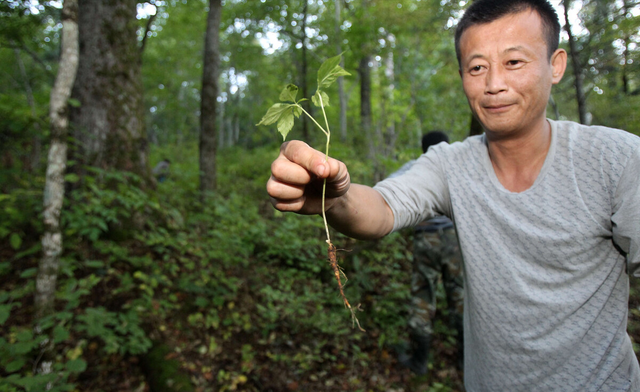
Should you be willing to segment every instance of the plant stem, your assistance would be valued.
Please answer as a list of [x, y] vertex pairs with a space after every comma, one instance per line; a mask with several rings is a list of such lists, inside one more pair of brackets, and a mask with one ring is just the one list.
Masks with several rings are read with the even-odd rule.
[[[309, 114], [301, 105], [298, 105], [298, 106], [303, 112], [303, 113], [307, 115], [323, 133], [329, 137], [329, 133], [316, 121], [314, 117]], [[323, 111], [324, 113], [324, 109], [323, 107]], [[326, 121], [326, 117], [325, 115], [325, 119]]]
[[[327, 129], [325, 133], [327, 138], [326, 141], [325, 159], [328, 163], [330, 140], [330, 135], [331, 135], [328, 121], [321, 94], [318, 94], [320, 101], [321, 107], [325, 121]], [[325, 210], [325, 203], [326, 183], [327, 181], [325, 177], [323, 184], [322, 199], [322, 214], [325, 226], [327, 237], [327, 243], [331, 244], [329, 229], [326, 217]]]

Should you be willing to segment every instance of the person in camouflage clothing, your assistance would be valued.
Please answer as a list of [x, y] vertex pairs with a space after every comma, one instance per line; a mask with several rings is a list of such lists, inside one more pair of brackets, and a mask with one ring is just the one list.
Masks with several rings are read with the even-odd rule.
[[[424, 222], [414, 228], [413, 269], [411, 287], [411, 303], [409, 311], [410, 348], [399, 356], [400, 363], [411, 369], [417, 375], [427, 375], [427, 364], [433, 333], [432, 321], [436, 312], [436, 293], [438, 283], [441, 277], [445, 291], [448, 309], [450, 327], [456, 332], [457, 344], [457, 367], [462, 371], [463, 355], [463, 289], [462, 258], [453, 222], [446, 217], [440, 216]], [[442, 132], [434, 131], [423, 136], [422, 143], [423, 153], [432, 145], [442, 142], [448, 143], [448, 136]], [[414, 161], [410, 161], [392, 176], [396, 176], [409, 169]]]

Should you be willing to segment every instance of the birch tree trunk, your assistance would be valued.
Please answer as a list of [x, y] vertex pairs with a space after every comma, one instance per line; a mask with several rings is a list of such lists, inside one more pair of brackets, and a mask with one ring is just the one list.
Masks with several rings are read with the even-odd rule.
[[36, 278], [35, 311], [36, 321], [53, 311], [59, 261], [59, 257], [62, 252], [63, 241], [60, 226], [60, 215], [64, 198], [64, 176], [67, 160], [67, 132], [69, 123], [67, 109], [79, 62], [78, 23], [78, 7], [77, 0], [64, 0], [62, 14], [62, 22], [61, 57], [57, 76], [51, 93], [50, 104], [51, 141], [49, 150], [44, 193], [44, 220], [45, 230], [42, 240], [43, 255], [40, 261]]
[[583, 76], [576, 45], [575, 38], [572, 33], [569, 17], [570, 0], [563, 0], [565, 23], [565, 29], [568, 35], [569, 48], [571, 57], [574, 77], [574, 84], [576, 92], [576, 97], [578, 106], [579, 120], [581, 124], [587, 124], [588, 122], [587, 118], [586, 99], [583, 86]]
[[200, 168], [200, 189], [202, 196], [216, 189], [216, 155], [217, 129], [216, 112], [217, 98], [219, 91], [219, 63], [220, 55], [219, 32], [222, 8], [221, 0], [210, 0], [205, 39], [201, 100], [199, 162]]

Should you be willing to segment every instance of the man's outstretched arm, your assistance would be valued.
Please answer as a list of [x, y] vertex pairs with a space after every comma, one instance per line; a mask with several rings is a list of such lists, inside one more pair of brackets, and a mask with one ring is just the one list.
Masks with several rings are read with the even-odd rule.
[[358, 239], [370, 239], [382, 237], [392, 231], [394, 220], [393, 213], [379, 192], [370, 187], [351, 183], [346, 164], [332, 158], [327, 162], [324, 154], [299, 141], [291, 141], [283, 144], [279, 156], [271, 165], [272, 174], [267, 184], [267, 191], [275, 208], [281, 211], [288, 211], [304, 214], [321, 214], [322, 210], [321, 198], [323, 179], [327, 179], [325, 207], [328, 222], [334, 228], [344, 234]]

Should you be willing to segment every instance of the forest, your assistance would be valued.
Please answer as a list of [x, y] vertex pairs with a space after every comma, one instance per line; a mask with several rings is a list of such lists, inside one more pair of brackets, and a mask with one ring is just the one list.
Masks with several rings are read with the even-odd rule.
[[[412, 269], [412, 231], [406, 229], [375, 241], [354, 240], [330, 229], [340, 266], [348, 278], [344, 290], [363, 330], [353, 325], [327, 258], [323, 218], [282, 213], [273, 208], [264, 188], [283, 139], [278, 124], [257, 125], [287, 85], [296, 84], [301, 107], [324, 124], [323, 111], [313, 104], [318, 72], [324, 62], [339, 55], [342, 72], [323, 92], [331, 135], [331, 156], [348, 163], [353, 182], [373, 185], [421, 154], [420, 137], [430, 130], [442, 130], [455, 142], [483, 132], [472, 116], [462, 89], [454, 45], [454, 29], [469, 0], [90, 0], [0, 0], [0, 392], [35, 391], [404, 391], [464, 391], [462, 375], [456, 368], [455, 331], [449, 328], [444, 289], [440, 286], [428, 376], [418, 376], [400, 365], [394, 347], [408, 339], [407, 319]], [[547, 111], [548, 118], [619, 128], [640, 136], [640, 3], [636, 0], [552, 0], [562, 24], [561, 47], [567, 50], [569, 63], [563, 80], [553, 88]], [[324, 152], [326, 137], [306, 115], [296, 118], [288, 139], [299, 139]], [[637, 355], [640, 351], [640, 283], [632, 279], [628, 328]]]

